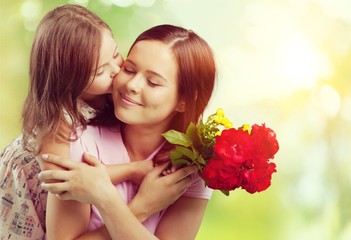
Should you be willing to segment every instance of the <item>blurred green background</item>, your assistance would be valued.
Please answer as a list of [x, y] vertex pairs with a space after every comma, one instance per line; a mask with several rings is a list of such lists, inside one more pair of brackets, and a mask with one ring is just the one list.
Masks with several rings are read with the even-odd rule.
[[247, 123], [264, 123], [276, 131], [281, 148], [275, 159], [278, 172], [273, 175], [272, 185], [267, 191], [252, 195], [240, 190], [233, 191], [228, 198], [216, 191], [211, 201], [196, 240], [218, 239], [225, 240], [237, 239], [246, 240], [294, 240], [298, 239], [339, 240], [351, 239], [351, 48], [351, 1], [347, 0], [138, 0], [78, 0], [74, 1], [52, 0], [0, 0], [0, 81], [0, 150], [20, 133], [20, 122], [21, 110], [27, 90], [29, 53], [35, 28], [43, 15], [54, 7], [68, 2], [82, 4], [98, 14], [110, 25], [124, 56], [133, 40], [142, 30], [161, 23], [171, 23], [191, 29], [206, 39], [215, 51], [219, 70], [218, 83], [214, 97], [206, 113], [211, 113], [221, 106], [237, 126]]

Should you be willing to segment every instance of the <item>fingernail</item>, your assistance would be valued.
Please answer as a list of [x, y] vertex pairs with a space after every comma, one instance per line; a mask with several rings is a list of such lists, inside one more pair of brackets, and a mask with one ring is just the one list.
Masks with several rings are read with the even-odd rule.
[[41, 157], [43, 159], [48, 159], [48, 154], [42, 154]]

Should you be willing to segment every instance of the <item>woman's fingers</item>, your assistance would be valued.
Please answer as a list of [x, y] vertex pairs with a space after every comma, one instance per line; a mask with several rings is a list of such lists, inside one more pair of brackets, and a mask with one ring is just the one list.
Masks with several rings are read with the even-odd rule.
[[41, 159], [47, 162], [49, 162], [65, 168], [68, 169], [74, 169], [76, 165], [76, 162], [72, 161], [73, 160], [66, 159], [56, 155], [50, 154], [42, 154], [41, 157]]
[[67, 182], [51, 183], [47, 183], [43, 182], [42, 184], [41, 182], [41, 187], [45, 190], [51, 192], [53, 194], [60, 194], [64, 192], [69, 188], [69, 184]]
[[61, 200], [75, 200], [74, 197], [73, 198], [70, 192], [64, 192], [60, 194], [56, 194], [56, 197]]
[[43, 182], [52, 181], [50, 180], [66, 181], [70, 179], [70, 173], [69, 171], [61, 170], [47, 170], [40, 172], [38, 175], [39, 179]]

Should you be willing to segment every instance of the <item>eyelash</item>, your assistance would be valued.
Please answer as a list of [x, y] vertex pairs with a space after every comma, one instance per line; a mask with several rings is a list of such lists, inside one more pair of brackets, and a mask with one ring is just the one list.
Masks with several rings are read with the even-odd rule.
[[153, 81], [147, 80], [149, 86], [154, 87], [160, 86], [161, 85], [151, 82]]
[[118, 52], [112, 57], [115, 59], [119, 56], [119, 52]]
[[[132, 70], [127, 69], [129, 68], [123, 67], [122, 66], [122, 69], [126, 74], [131, 75], [136, 73]], [[160, 85], [153, 82], [148, 79], [147, 80], [147, 84], [152, 87], [155, 87], [160, 86]]]
[[122, 67], [123, 71], [127, 73], [125, 74], [131, 75], [129, 74], [134, 74], [134, 71], [130, 70], [125, 67]]
[[104, 72], [104, 70], [100, 71], [102, 72], [98, 72], [97, 71], [96, 76], [101, 76]]

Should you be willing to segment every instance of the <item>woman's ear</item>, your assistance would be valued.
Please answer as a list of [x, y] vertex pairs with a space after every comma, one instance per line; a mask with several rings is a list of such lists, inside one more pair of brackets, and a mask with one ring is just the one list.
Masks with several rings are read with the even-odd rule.
[[185, 110], [185, 101], [183, 100], [181, 100], [178, 104], [175, 110], [179, 112], [184, 112]]

